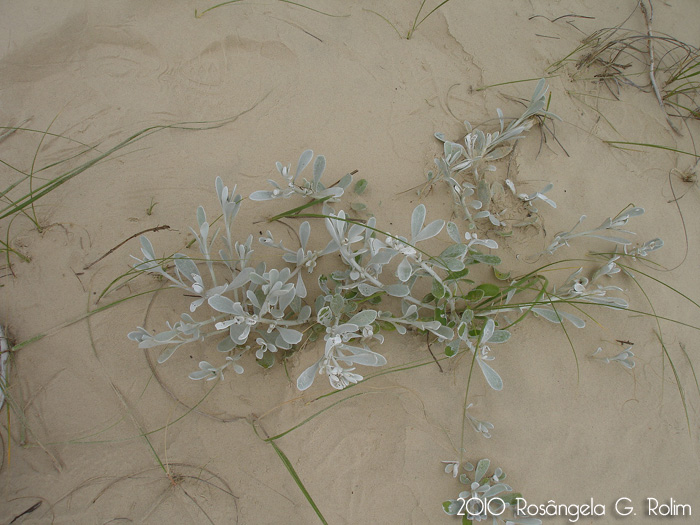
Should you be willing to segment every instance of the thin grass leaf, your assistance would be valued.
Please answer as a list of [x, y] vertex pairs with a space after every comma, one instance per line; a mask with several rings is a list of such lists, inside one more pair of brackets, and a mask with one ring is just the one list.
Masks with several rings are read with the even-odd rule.
[[328, 523], [306, 488], [287, 457], [284, 453], [274, 441], [268, 441], [273, 448], [289, 473], [320, 520], [324, 525], [328, 525]]
[[700, 155], [669, 147], [655, 144], [633, 142], [619, 141], [608, 141], [606, 140], [602, 142], [615, 146], [620, 149], [624, 149], [634, 151], [638, 151], [630, 148], [624, 148], [616, 145], [627, 145], [647, 147], [661, 149], [677, 153], [679, 153], [698, 158], [700, 158]]
[[155, 133], [168, 129], [186, 129], [190, 130], [213, 129], [235, 121], [239, 117], [253, 109], [260, 101], [250, 108], [231, 118], [218, 121], [200, 122], [185, 122], [169, 125], [157, 125], [146, 128], [132, 135], [112, 148], [77, 167], [49, 181], [28, 193], [0, 210], [0, 220], [16, 213], [31, 205], [41, 198], [78, 175], [120, 150]]
[[[345, 15], [337, 15], [321, 11], [299, 3], [294, 2], [290, 0], [278, 0], [278, 1], [303, 8], [319, 14], [327, 16], [336, 18], [345, 17], [349, 17], [349, 14]], [[221, 7], [231, 4], [239, 2], [243, 0], [228, 0], [230, 1], [223, 2], [206, 9], [202, 11], [195, 10], [194, 18], [202, 18], [203, 15], [212, 10]]]
[[[292, 209], [286, 211], [272, 217], [268, 219], [268, 222], [272, 222], [277, 221], [283, 218], [289, 217], [296, 216], [303, 210], [316, 204], [322, 203], [333, 197], [330, 195], [319, 199], [315, 199], [312, 201]], [[313, 217], [319, 216], [317, 215], [313, 215], [309, 217]]]

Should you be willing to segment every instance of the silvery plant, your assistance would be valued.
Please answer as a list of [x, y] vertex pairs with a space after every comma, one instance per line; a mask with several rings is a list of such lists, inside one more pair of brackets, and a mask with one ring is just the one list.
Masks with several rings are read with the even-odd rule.
[[[538, 83], [527, 107], [521, 116], [506, 124], [506, 120], [501, 109], [497, 109], [500, 128], [492, 133], [487, 133], [465, 121], [467, 133], [462, 143], [449, 141], [442, 132], [435, 133], [435, 137], [443, 143], [443, 155], [435, 160], [436, 170], [428, 173], [427, 188], [431, 188], [438, 180], [444, 182], [451, 190], [454, 205], [460, 216], [469, 222], [471, 229], [476, 228], [476, 219], [488, 219], [493, 226], [499, 227], [504, 225], [500, 217], [504, 210], [496, 213], [490, 209], [491, 198], [503, 186], [497, 181], [488, 181], [485, 177], [487, 172], [497, 171], [493, 163], [507, 156], [513, 151], [516, 141], [524, 137], [537, 121], [546, 118], [561, 120], [558, 116], [547, 110], [547, 96], [548, 88], [543, 78]], [[517, 197], [528, 205], [531, 211], [538, 211], [532, 204], [539, 199], [556, 208], [555, 202], [544, 195], [553, 185], [547, 185], [545, 189], [530, 195], [522, 193], [518, 194], [512, 181], [506, 179], [506, 184]]]
[[462, 516], [463, 523], [471, 523], [484, 521], [493, 525], [503, 524], [510, 525], [541, 525], [541, 519], [525, 516], [518, 516], [516, 510], [516, 503], [521, 494], [513, 492], [512, 487], [505, 483], [506, 473], [500, 468], [496, 468], [492, 473], [488, 474], [491, 464], [490, 459], [481, 459], [476, 466], [469, 462], [465, 462], [460, 470], [460, 461], [443, 461], [445, 472], [459, 479], [460, 483], [466, 486], [465, 490], [461, 491], [456, 499], [443, 502], [443, 509], [446, 514], [454, 516]]
[[[281, 200], [296, 195], [324, 205], [322, 222], [313, 227], [307, 220], [298, 225], [299, 247], [289, 248], [269, 231], [258, 239], [258, 243], [281, 254], [279, 265], [254, 264], [252, 234], [242, 241], [234, 239], [235, 223], [243, 198], [217, 177], [215, 187], [223, 223], [214, 231], [203, 207], [197, 208], [197, 229], [191, 229], [201, 255], [195, 258], [179, 252], [160, 259], [146, 236], [141, 238], [142, 258], [136, 258], [135, 270], [157, 275], [192, 300], [188, 311], [156, 335], [141, 327], [128, 336], [142, 348], [162, 347], [158, 362], [164, 364], [182, 345], [211, 339], [218, 352], [188, 375], [194, 380], [223, 378], [226, 368], [243, 374], [245, 363], [253, 361], [269, 369], [278, 357], [307, 347], [319, 357], [296, 378], [298, 390], [308, 390], [318, 375], [325, 375], [334, 389], [342, 389], [363, 379], [363, 368], [385, 366], [387, 358], [377, 351], [387, 333], [430, 333], [443, 345], [447, 357], [469, 351], [490, 387], [502, 390], [503, 380], [493, 367], [495, 345], [507, 342], [511, 335], [507, 328], [531, 314], [555, 323], [571, 322], [579, 328], [585, 325], [583, 319], [565, 310], [565, 304], [587, 302], [613, 308], [626, 308], [626, 301], [614, 295], [622, 289], [601, 282], [619, 272], [615, 256], [606, 262], [589, 278], [579, 269], [558, 286], [543, 287], [535, 299], [522, 299], [536, 284], [532, 277], [513, 280], [501, 288], [491, 284], [477, 284], [466, 277], [475, 265], [496, 266], [501, 260], [487, 251], [498, 249], [498, 243], [469, 232], [462, 234], [456, 223], [439, 219], [427, 221], [428, 211], [422, 203], [411, 212], [408, 237], [378, 229], [374, 216], [363, 223], [349, 218], [343, 210], [335, 210], [327, 203], [339, 201], [353, 177], [343, 177], [342, 184], [326, 187], [321, 182], [326, 163], [323, 155], [315, 158], [312, 180], [302, 179], [302, 173], [314, 156], [310, 149], [301, 154], [295, 173], [278, 162], [276, 167], [287, 185], [272, 184], [274, 189], [253, 192], [251, 200]], [[448, 246], [437, 256], [430, 255], [420, 246], [441, 234]], [[332, 255], [337, 267], [327, 275], [313, 275], [319, 260]], [[637, 213], [636, 209], [608, 221], [613, 229]], [[472, 420], [475, 430], [487, 436], [493, 425]], [[639, 257], [658, 245], [658, 241], [637, 250]], [[567, 242], [565, 234], [556, 242]]]

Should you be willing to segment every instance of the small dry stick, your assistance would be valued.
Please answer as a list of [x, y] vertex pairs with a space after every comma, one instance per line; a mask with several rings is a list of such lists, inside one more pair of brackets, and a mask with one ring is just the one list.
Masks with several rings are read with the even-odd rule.
[[679, 129], [672, 122], [667, 112], [655, 78], [655, 66], [653, 40], [651, 25], [653, 18], [653, 7], [650, 0], [648, 10], [643, 0], [639, 4], [644, 15], [647, 29], [649, 58], [650, 59], [649, 72], [650, 81], [659, 104], [666, 117], [667, 122], [674, 132], [679, 135], [681, 134]]
[[441, 373], [444, 373], [440, 363], [437, 359], [432, 350], [429, 339], [429, 334], [426, 334], [426, 337], [427, 347], [430, 354], [437, 365]]
[[145, 233], [151, 232], [155, 232], [166, 229], [170, 229], [169, 225], [164, 225], [150, 228], [134, 234], [111, 249], [106, 253], [91, 263], [86, 266], [82, 269], [87, 270], [94, 265], [102, 260], [132, 239]]
[[10, 524], [14, 523], [19, 519], [26, 515], [30, 514], [36, 510], [42, 505], [42, 501], [39, 501], [33, 505], [23, 512], [16, 516], [9, 522]]
[[8, 364], [9, 352], [9, 347], [4, 327], [0, 325], [0, 410], [5, 402], [5, 390], [7, 387]]

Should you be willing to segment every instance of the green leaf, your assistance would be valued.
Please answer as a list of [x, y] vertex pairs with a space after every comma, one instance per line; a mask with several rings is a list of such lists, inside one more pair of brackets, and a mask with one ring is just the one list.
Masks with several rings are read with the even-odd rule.
[[341, 178], [337, 185], [342, 188], [344, 189], [348, 187], [351, 184], [352, 180], [352, 175], [348, 173]]
[[357, 195], [361, 195], [366, 189], [368, 184], [367, 180], [363, 178], [357, 181], [354, 187], [354, 191]]
[[438, 280], [434, 279], [433, 278], [432, 285], [432, 290], [431, 292], [434, 297], [439, 299], [445, 296], [445, 289], [443, 285]]
[[445, 311], [443, 307], [438, 307], [435, 309], [434, 318], [435, 320], [439, 321], [442, 325], [446, 325], [447, 320], [445, 315]]
[[482, 479], [485, 475], [490, 465], [490, 459], [484, 458], [478, 462], [474, 478], [476, 481], [480, 483]]
[[[376, 319], [375, 324], [379, 329], [387, 331], [396, 331], [396, 329], [395, 325], [389, 322], [382, 320], [377, 320]], [[377, 331], [376, 329], [375, 332]]]
[[441, 260], [441, 261], [448, 270], [452, 272], [457, 272], [461, 271], [465, 268], [465, 264], [460, 259], [456, 258], [445, 258]]
[[357, 212], [361, 212], [366, 211], [367, 207], [366, 204], [359, 202], [354, 202], [350, 204], [351, 209]]
[[344, 298], [340, 295], [336, 293], [331, 300], [330, 305], [331, 310], [336, 317], [340, 315], [343, 310], [345, 302]]
[[223, 339], [219, 342], [217, 346], [217, 350], [220, 352], [228, 352], [232, 350], [236, 347], [236, 343], [228, 336], [227, 337]]
[[466, 300], [469, 301], [477, 301], [481, 300], [484, 296], [485, 295], [483, 290], [477, 289], [475, 289], [471, 291], [466, 295]]
[[275, 359], [275, 353], [269, 352], [265, 352], [262, 359], [256, 359], [259, 365], [266, 369], [270, 368], [274, 365]]
[[368, 325], [375, 321], [377, 317], [377, 312], [373, 310], [363, 310], [352, 317], [348, 322], [350, 324], [354, 324], [359, 327], [363, 327]]
[[439, 256], [439, 258], [449, 258], [460, 257], [466, 254], [467, 249], [466, 245], [462, 244], [454, 244], [447, 247]]
[[449, 272], [445, 280], [454, 281], [460, 279], [465, 276], [469, 274], [469, 268], [465, 268], [461, 270], [454, 272]]
[[448, 345], [446, 345], [444, 352], [446, 356], [451, 357], [452, 357], [458, 353], [459, 345], [459, 340], [455, 340], [451, 341]]
[[470, 255], [470, 258], [474, 261], [493, 266], [501, 264], [501, 260], [498, 256], [486, 254], [478, 253], [478, 252]]
[[457, 332], [458, 337], [463, 338], [465, 332], [467, 327], [467, 324], [461, 322], [458, 327]]
[[163, 363], [172, 356], [175, 351], [182, 345], [180, 344], [181, 345], [172, 346], [168, 348], [165, 349], [160, 355], [157, 360], [158, 363], [161, 364]]
[[484, 296], [493, 297], [500, 293], [500, 288], [495, 285], [487, 283], [475, 287], [476, 289], [484, 291]]
[[363, 296], [368, 297], [374, 295], [382, 290], [370, 284], [364, 283], [360, 283], [357, 288], [358, 290]]
[[505, 281], [509, 279], [511, 274], [511, 272], [502, 272], [498, 270], [498, 269], [494, 267], [493, 269], [494, 275], [498, 280]]
[[465, 322], [468, 326], [473, 321], [474, 317], [474, 313], [473, 311], [469, 309], [465, 309], [461, 317], [461, 322]]
[[393, 284], [384, 287], [384, 291], [389, 295], [396, 297], [403, 297], [407, 296], [410, 292], [408, 286], [401, 284]]
[[517, 501], [518, 498], [522, 498], [522, 494], [520, 493], [511, 493], [499, 496], [503, 501], [505, 503], [508, 505], [515, 505]]
[[497, 344], [507, 342], [511, 335], [510, 332], [506, 330], [495, 330], [493, 334], [489, 340], [489, 343]]
[[484, 209], [488, 209], [491, 201], [491, 192], [488, 184], [485, 179], [481, 179], [478, 184], [477, 191], [477, 197], [482, 203]]
[[357, 310], [358, 304], [357, 302], [353, 301], [346, 301], [346, 303], [343, 309], [343, 313], [350, 315], [351, 314]]
[[449, 221], [446, 226], [447, 233], [454, 242], [459, 243], [461, 242], [461, 237], [459, 229], [455, 223]]

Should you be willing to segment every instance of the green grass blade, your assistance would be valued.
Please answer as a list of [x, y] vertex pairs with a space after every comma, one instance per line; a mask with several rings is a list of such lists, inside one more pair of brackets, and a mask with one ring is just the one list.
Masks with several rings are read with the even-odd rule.
[[[634, 276], [628, 272], [624, 272], [633, 280], [644, 296], [650, 306], [657, 325], [657, 331], [655, 333], [659, 341], [662, 348], [662, 356], [667, 358], [676, 381], [676, 385], [680, 395], [684, 410], [689, 435], [691, 435], [691, 431], [688, 407], [684, 388], [681, 381], [677, 370], [663, 339], [663, 334], [659, 320], [661, 317], [657, 316], [655, 308], [649, 296], [644, 288]], [[662, 389], [664, 379], [662, 374]]]
[[580, 383], [580, 366], [573, 342], [564, 323], [564, 319], [561, 318], [554, 303], [551, 298], [550, 294], [545, 293], [549, 302], [549, 304], [554, 311], [561, 327], [564, 332], [568, 342], [573, 354], [575, 360], [577, 375], [577, 383]]
[[[316, 13], [335, 18], [347, 17], [351, 16], [349, 14], [345, 15], [337, 15], [329, 13], [298, 3], [294, 2], [290, 0], [279, 0], [279, 1], [300, 7], [311, 11]], [[217, 8], [221, 7], [242, 1], [243, 0], [230, 0], [215, 5], [206, 9], [200, 12], [195, 8], [195, 18], [201, 18], [204, 14]]]
[[287, 457], [284, 453], [274, 441], [269, 442], [281, 460], [287, 470], [292, 477], [299, 488], [302, 492], [309, 503], [314, 510], [323, 525], [328, 525], [328, 523], [306, 488]]
[[679, 345], [683, 354], [688, 362], [690, 368], [693, 375], [694, 380], [699, 396], [700, 394], [700, 383], [698, 382], [698, 378], [696, 374], [694, 366], [686, 350], [684, 345], [681, 343]]
[[422, 1], [419, 8], [417, 12], [411, 28], [408, 32], [406, 38], [407, 40], [411, 40], [410, 39], [414, 30], [416, 29], [419, 16], [425, 4], [426, 0], [422, 0]]
[[505, 82], [497, 83], [480, 87], [474, 91], [482, 91], [491, 88], [501, 86], [514, 84], [527, 82], [538, 81], [543, 78], [547, 79], [556, 77], [556, 75], [551, 75], [549, 76], [539, 77]]
[[197, 9], [195, 9], [195, 18], [200, 18], [206, 13], [217, 8], [224, 6], [242, 1], [243, 0], [230, 0], [218, 4], [206, 9], [205, 10], [200, 12], [199, 13]]
[[470, 387], [477, 356], [477, 352], [474, 352], [471, 360], [469, 372], [465, 389], [465, 392], [462, 410], [462, 423], [459, 454], [460, 456], [459, 462], [462, 463], [463, 459], [463, 454], [465, 450], [464, 446], [466, 422], [467, 418], [468, 395], [470, 390]]
[[401, 39], [403, 38], [401, 34], [395, 25], [387, 18], [374, 10], [363, 8], [363, 10], [374, 14], [378, 16], [386, 22], [392, 27], [399, 37]]
[[13, 352], [17, 351], [54, 333], [62, 329], [77, 323], [93, 315], [109, 309], [122, 303], [140, 296], [145, 295], [159, 291], [162, 288], [158, 288], [137, 293], [110, 303], [89, 311], [74, 319], [61, 324], [51, 329], [44, 333], [39, 334], [17, 344], [12, 347]]
[[684, 298], [695, 306], [700, 309], [700, 304], [695, 301], [682, 292], [660, 280], [636, 268], [633, 268], [629, 266], [618, 263], [616, 264], [627, 271], [631, 272], [635, 272], [644, 276], [658, 283], [674, 292], [680, 296]]
[[695, 157], [700, 159], [700, 155], [669, 147], [655, 144], [633, 142], [619, 141], [612, 141], [604, 140], [603, 142], [611, 145], [620, 149], [624, 149], [632, 151], [639, 151], [632, 148], [626, 148], [616, 145], [620, 145], [639, 146], [644, 147], [655, 148], [683, 154]]
[[304, 8], [316, 13], [331, 17], [338, 18], [349, 17], [349, 14], [343, 15], [336, 15], [315, 9], [305, 5], [288, 0], [279, 0], [279, 1], [300, 7]]
[[431, 15], [439, 9], [444, 5], [450, 1], [451, 0], [444, 0], [438, 5], [434, 8], [418, 22], [414, 29], [418, 27]]
[[356, 397], [366, 394], [368, 392], [360, 392], [337, 401], [308, 417], [298, 424], [283, 432], [274, 436], [264, 439], [264, 441], [269, 442], [274, 441], [283, 437], [302, 426], [323, 413], [339, 404]]
[[[328, 525], [328, 524], [323, 515], [304, 485], [293, 466], [288, 458], [275, 442], [275, 441], [268, 438], [262, 438], [258, 432], [255, 421], [251, 422], [254, 431], [257, 436], [270, 444], [273, 448], [289, 473], [323, 524]], [[264, 428], [262, 429], [265, 434]]]
[[[294, 216], [298, 216], [299, 212], [312, 206], [318, 204], [325, 202], [333, 196], [329, 196], [319, 199], [315, 199], [312, 201], [281, 213], [272, 217], [268, 219], [268, 222], [273, 222], [285, 218]], [[323, 217], [328, 217], [324, 215]]]
[[153, 134], [168, 129], [199, 130], [214, 129], [233, 122], [243, 115], [251, 111], [270, 94], [268, 93], [249, 108], [232, 117], [216, 121], [202, 121], [182, 122], [169, 125], [156, 125], [143, 129], [124, 140], [109, 150], [84, 163], [80, 166], [61, 175], [39, 187], [35, 191], [25, 195], [12, 204], [0, 209], [0, 220], [14, 214], [31, 205], [37, 200], [119, 150]]
[[[668, 361], [671, 367], [681, 399], [684, 409], [687, 427], [689, 436], [692, 436], [689, 414], [685, 392], [685, 390], [680, 379], [678, 372], [662, 338], [661, 334], [655, 332], [663, 350], [663, 355]], [[663, 377], [662, 379], [662, 385], [663, 383]]]

